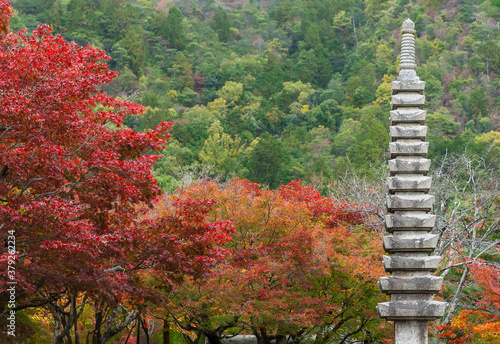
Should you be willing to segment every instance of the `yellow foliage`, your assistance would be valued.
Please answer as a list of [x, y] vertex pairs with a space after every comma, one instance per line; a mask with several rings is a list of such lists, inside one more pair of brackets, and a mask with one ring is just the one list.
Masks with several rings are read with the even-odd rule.
[[250, 144], [244, 151], [244, 153], [247, 158], [251, 156], [253, 151], [258, 143], [260, 139], [261, 138], [255, 138]]
[[208, 130], [211, 134], [207, 140], [205, 141], [203, 146], [199, 153], [200, 160], [205, 164], [213, 166], [215, 171], [226, 175], [234, 172], [237, 167], [237, 159], [243, 148], [240, 144], [242, 140], [237, 136], [233, 138], [231, 135], [224, 133], [219, 121], [215, 121]]
[[223, 87], [218, 91], [217, 92], [218, 95], [227, 102], [228, 106], [235, 106], [236, 103], [240, 98], [243, 92], [243, 85], [240, 83], [235, 82], [231, 81], [227, 81]]
[[277, 108], [275, 106], [271, 111], [266, 113], [266, 117], [267, 117], [269, 121], [277, 123], [280, 119], [281, 118], [285, 117], [285, 114]]
[[382, 83], [379, 86], [376, 91], [376, 99], [373, 104], [380, 105], [389, 105], [389, 104], [391, 100], [391, 86], [392, 88], [391, 82], [396, 79], [394, 75], [384, 75], [382, 79]]
[[494, 131], [490, 131], [489, 133], [485, 133], [479, 136], [475, 137], [475, 139], [476, 143], [480, 143], [485, 145], [489, 147], [489, 146], [493, 146], [492, 149], [492, 154], [496, 155], [496, 156], [500, 157], [500, 132]]
[[176, 90], [171, 90], [167, 92], [167, 98], [169, 102], [173, 103], [177, 103], [178, 101], [178, 94]]
[[230, 28], [230, 30], [233, 36], [241, 36], [240, 31], [236, 28]]
[[226, 100], [222, 98], [218, 98], [213, 101], [207, 104], [208, 109], [218, 117], [220, 118], [225, 116], [226, 113], [228, 108]]
[[475, 140], [479, 143], [483, 143], [492, 144], [500, 146], [500, 132], [494, 131], [490, 131], [489, 133], [485, 133], [481, 135], [476, 137]]
[[223, 133], [223, 128], [219, 120], [215, 120], [211, 125], [207, 131], [210, 134], [219, 134], [219, 135]]
[[260, 108], [261, 104], [260, 100], [255, 102], [251, 103], [248, 105], [242, 108], [242, 110], [246, 117], [247, 116], [252, 116], [257, 113]]

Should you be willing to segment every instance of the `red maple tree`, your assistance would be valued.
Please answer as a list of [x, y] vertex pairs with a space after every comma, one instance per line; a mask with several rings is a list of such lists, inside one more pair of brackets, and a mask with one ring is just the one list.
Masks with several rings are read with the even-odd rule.
[[[151, 173], [152, 166], [158, 157], [153, 154], [160, 151], [169, 134], [170, 123], [162, 123], [155, 129], [144, 134], [120, 128], [125, 116], [139, 114], [145, 109], [140, 105], [108, 97], [99, 87], [111, 81], [118, 73], [109, 70], [106, 62], [109, 58], [104, 51], [89, 46], [83, 47], [64, 41], [62, 37], [52, 35], [50, 26], [42, 25], [32, 32], [11, 32], [8, 23], [12, 10], [9, 1], [0, 0], [0, 234], [5, 241], [5, 246], [0, 255], [0, 269], [11, 273], [0, 275], [1, 309], [18, 311], [30, 307], [45, 307], [54, 318], [54, 342], [62, 342], [77, 336], [76, 323], [86, 304], [93, 303], [96, 312], [94, 342], [103, 343], [127, 326], [137, 317], [139, 310], [128, 309], [124, 318], [102, 334], [97, 328], [113, 314], [117, 316], [118, 306], [126, 302], [131, 305], [159, 295], [154, 289], [144, 286], [142, 272], [152, 268], [164, 287], [168, 287], [184, 274], [197, 276], [220, 255], [216, 246], [230, 238], [226, 235], [231, 229], [227, 223], [206, 223], [205, 218], [212, 204], [208, 201], [182, 202], [175, 205], [176, 213], [150, 220], [141, 215], [156, 201], [161, 193]], [[15, 303], [8, 304], [7, 286], [15, 282], [16, 292]], [[108, 310], [106, 319], [102, 309], [103, 302]]]

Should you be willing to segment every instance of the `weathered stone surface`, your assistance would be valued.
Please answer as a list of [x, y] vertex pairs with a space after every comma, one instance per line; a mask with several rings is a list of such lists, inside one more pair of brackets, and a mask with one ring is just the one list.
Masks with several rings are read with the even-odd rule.
[[394, 256], [383, 256], [383, 260], [384, 268], [386, 272], [391, 272], [396, 270], [413, 271], [435, 271], [438, 267], [440, 260], [441, 256], [418, 256], [414, 257]]
[[440, 291], [441, 289], [444, 278], [435, 276], [417, 276], [407, 277], [403, 278], [394, 276], [384, 276], [379, 279], [379, 285], [380, 289], [383, 293], [390, 294], [395, 293], [399, 294], [408, 293], [435, 293]]
[[236, 336], [228, 338], [222, 338], [221, 341], [224, 344], [258, 344], [256, 337], [253, 335], [236, 335]]
[[401, 69], [397, 79], [398, 81], [407, 82], [411, 82], [419, 79], [416, 73], [415, 68], [416, 70], [416, 65], [411, 66], [413, 65], [405, 64], [407, 65], [400, 65], [400, 67], [409, 67], [407, 68]]
[[410, 108], [399, 108], [393, 111], [390, 111], [390, 115], [391, 125], [395, 125], [403, 123], [411, 123], [424, 124], [427, 112], [426, 110], [422, 110], [419, 108], [414, 107]]
[[395, 126], [390, 126], [390, 136], [392, 141], [395, 141], [399, 139], [416, 139], [425, 140], [427, 133], [427, 126], [415, 125], [399, 125]]
[[446, 302], [430, 301], [416, 301], [408, 300], [406, 301], [394, 301], [379, 303], [377, 307], [377, 312], [381, 318], [389, 320], [403, 320], [408, 319], [431, 320], [437, 319], [443, 316], [446, 309]]
[[389, 253], [404, 252], [432, 252], [437, 245], [438, 241], [438, 236], [434, 234], [427, 234], [423, 235], [407, 235], [403, 236], [389, 235], [383, 237], [383, 246], [385, 251]]
[[403, 23], [402, 25], [402, 29], [401, 31], [402, 33], [409, 32], [413, 34], [414, 34], [417, 32], [413, 29], [415, 28], [415, 24], [414, 23], [411, 19], [407, 18]]
[[412, 79], [408, 79], [406, 80], [401, 80], [403, 81], [395, 80], [397, 81], [392, 81], [392, 93], [395, 94], [406, 91], [409, 92], [416, 92], [422, 94], [424, 90], [425, 86], [425, 81], [416, 80]]
[[391, 159], [395, 158], [399, 156], [405, 156], [426, 157], [427, 155], [429, 144], [428, 142], [419, 141], [415, 141], [405, 142], [398, 141], [396, 142], [389, 142], [389, 150]]
[[431, 186], [432, 178], [420, 175], [399, 175], [392, 177], [387, 178], [387, 184], [390, 194], [399, 191], [404, 191], [409, 192], [413, 191], [418, 192], [428, 192]]
[[408, 63], [402, 63], [401, 65], [400, 63], [400, 68], [411, 69], [416, 69], [417, 65], [416, 64]]
[[394, 344], [428, 344], [428, 321], [424, 320], [399, 320], [394, 322]]
[[412, 210], [431, 211], [434, 200], [434, 196], [425, 194], [413, 193], [409, 193], [407, 194], [403, 194], [389, 195], [387, 198], [387, 207], [389, 212], [405, 210]]
[[436, 216], [431, 214], [419, 213], [414, 213], [410, 211], [405, 214], [390, 214], [386, 215], [385, 220], [386, 229], [388, 232], [392, 232], [396, 230], [407, 230], [411, 231], [420, 230], [427, 230], [429, 231], [433, 229], [436, 221]]
[[389, 167], [390, 175], [393, 176], [397, 174], [420, 174], [427, 175], [430, 168], [431, 161], [429, 159], [423, 158], [401, 157], [397, 157], [397, 158], [389, 160]]
[[422, 108], [425, 104], [425, 96], [419, 93], [415, 92], [406, 92], [402, 93], [399, 93], [392, 95], [391, 109], [393, 110], [402, 107], [417, 107]]

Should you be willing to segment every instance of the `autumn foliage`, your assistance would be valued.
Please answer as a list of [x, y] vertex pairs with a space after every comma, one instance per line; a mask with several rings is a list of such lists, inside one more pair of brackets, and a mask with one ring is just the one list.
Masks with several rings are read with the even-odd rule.
[[198, 335], [204, 334], [212, 343], [218, 343], [224, 335], [241, 331], [255, 334], [261, 344], [289, 335], [298, 340], [307, 335], [316, 334], [318, 343], [341, 337], [341, 333], [352, 338], [367, 338], [365, 330], [371, 328], [373, 337], [385, 331], [378, 321], [374, 306], [379, 299], [377, 280], [382, 272], [380, 237], [363, 225], [363, 217], [345, 204], [340, 204], [322, 196], [310, 187], [302, 186], [299, 180], [275, 190], [261, 189], [259, 185], [245, 180], [235, 179], [222, 186], [211, 182], [199, 182], [172, 199], [214, 199], [216, 203], [210, 217], [211, 221], [231, 220], [235, 228], [234, 239], [225, 245], [233, 253], [215, 267], [215, 274], [196, 281], [192, 280], [174, 288], [169, 298], [169, 304], [164, 310], [179, 327]]
[[[108, 70], [106, 52], [90, 46], [82, 47], [53, 35], [49, 26], [40, 26], [30, 34], [24, 31], [9, 32], [8, 19], [12, 11], [9, 3], [2, 0], [0, 4], [0, 145], [0, 232], [6, 244], [0, 256], [0, 269], [14, 273], [1, 275], [2, 310], [6, 307], [7, 282], [16, 281], [16, 311], [34, 307], [44, 307], [54, 319], [54, 342], [71, 341], [71, 332], [86, 304], [94, 304], [97, 314], [103, 314], [98, 305], [108, 304], [113, 309], [121, 305], [140, 304], [149, 299], [158, 301], [161, 296], [157, 286], [166, 289], [186, 276], [201, 276], [223, 253], [217, 247], [228, 240], [233, 227], [227, 222], [212, 223], [204, 220], [213, 206], [213, 201], [179, 200], [168, 215], [147, 219], [144, 214], [162, 194], [150, 172], [169, 134], [170, 123], [162, 123], [155, 129], [144, 134], [120, 127], [126, 116], [140, 113], [145, 109], [137, 104], [108, 97], [99, 87], [110, 82], [118, 73]], [[121, 326], [101, 328], [96, 319], [93, 343], [103, 343], [120, 330]], [[144, 284], [145, 272], [153, 269], [157, 284]], [[126, 321], [133, 321], [138, 314], [130, 311]], [[12, 248], [9, 254], [7, 247], [7, 237]]]
[[460, 311], [458, 315], [454, 317], [448, 326], [441, 325], [437, 328], [441, 331], [440, 338], [444, 339], [448, 339], [450, 344], [473, 343], [487, 343], [496, 344], [500, 343], [500, 317], [498, 313], [500, 309], [500, 271], [498, 267], [485, 264], [481, 263], [472, 265], [471, 269], [472, 273], [472, 279], [482, 290], [476, 294], [476, 309], [465, 309]]

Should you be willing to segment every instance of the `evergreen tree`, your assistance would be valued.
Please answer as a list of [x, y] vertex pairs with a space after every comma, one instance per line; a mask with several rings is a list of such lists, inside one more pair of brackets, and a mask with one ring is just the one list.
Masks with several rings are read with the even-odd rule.
[[220, 5], [215, 11], [213, 19], [214, 19], [214, 24], [213, 28], [217, 33], [220, 41], [225, 43], [229, 42], [231, 36], [231, 32], [230, 27], [231, 26], [230, 21], [226, 12]]
[[184, 17], [178, 8], [174, 6], [169, 9], [168, 17], [167, 15], [166, 20], [166, 38], [170, 43], [172, 47], [178, 50], [183, 50], [185, 46], [186, 42], [186, 34], [182, 22]]
[[255, 182], [269, 185], [269, 187], [274, 188], [279, 185], [280, 181], [277, 177], [282, 167], [284, 154], [281, 142], [276, 138], [265, 132], [259, 139], [248, 160], [248, 164], [250, 179]]
[[123, 49], [127, 52], [128, 62], [128, 66], [137, 77], [139, 74], [144, 65], [147, 55], [147, 47], [142, 36], [141, 36], [137, 30], [140, 30], [140, 28], [131, 28], [125, 35], [124, 39], [122, 41], [122, 45]]
[[154, 17], [153, 22], [153, 30], [157, 35], [161, 36], [168, 41], [170, 46], [175, 49], [179, 50], [183, 50], [186, 44], [186, 35], [184, 27], [182, 23], [184, 18], [184, 17], [180, 11], [177, 7], [174, 6], [169, 9], [168, 15], [163, 14], [165, 13], [160, 12]]

